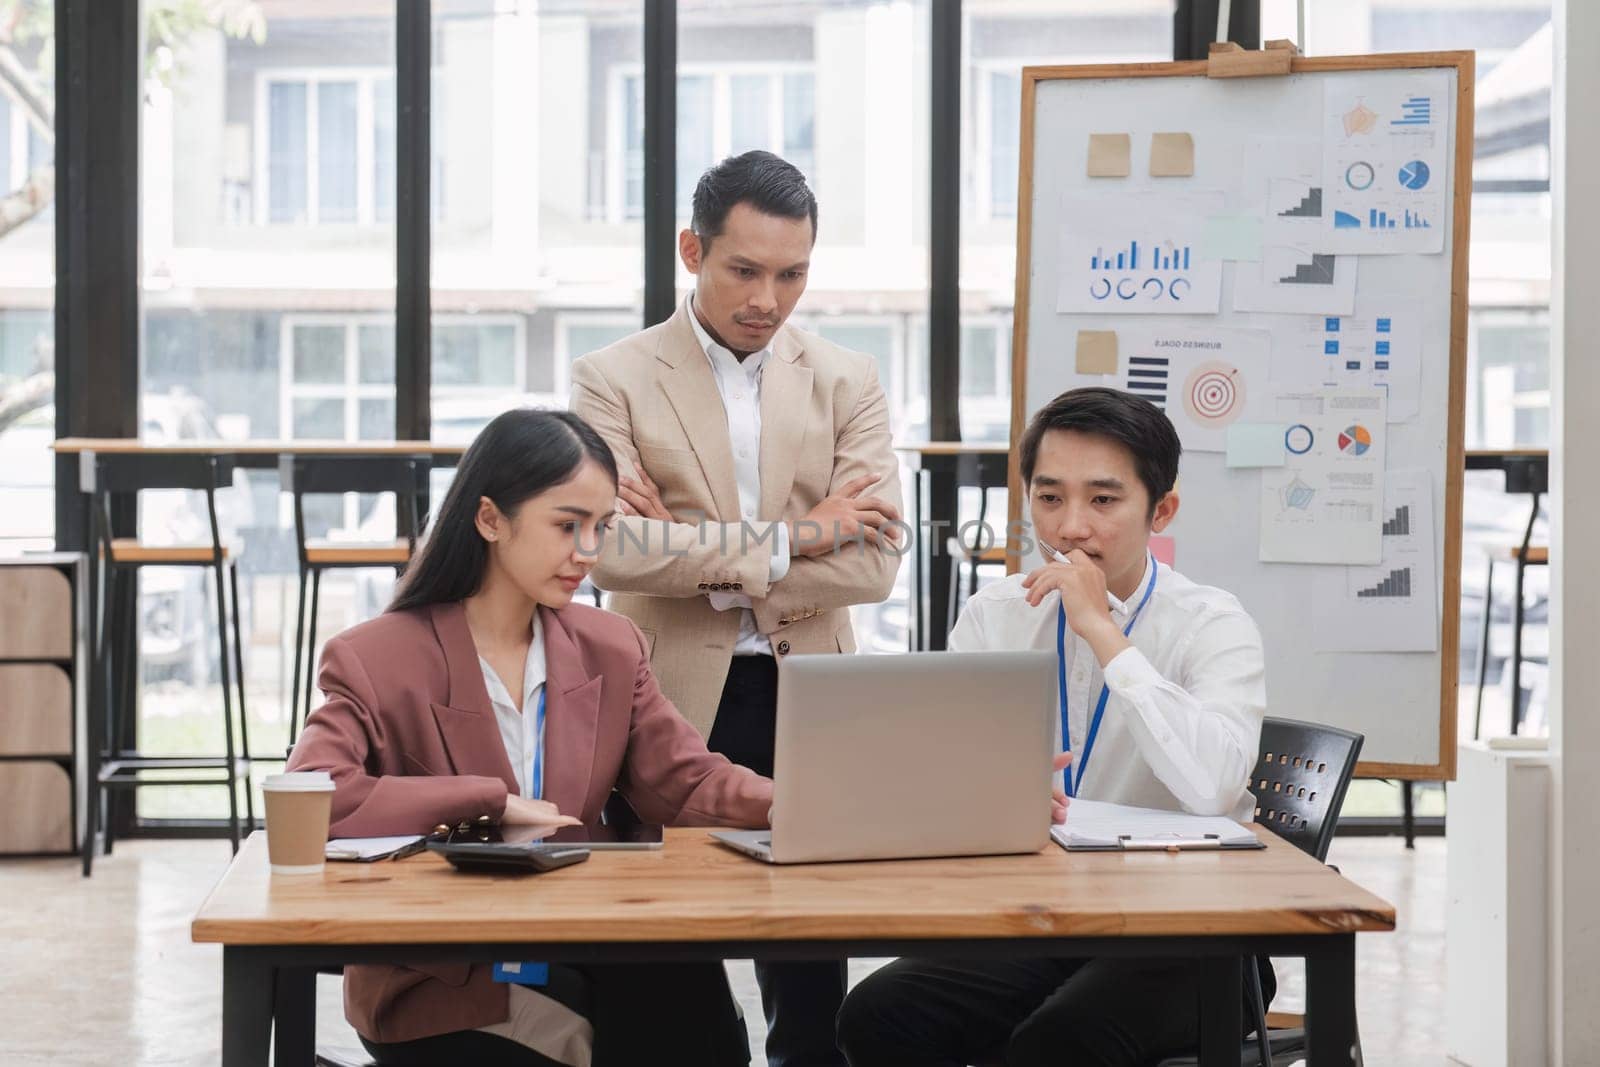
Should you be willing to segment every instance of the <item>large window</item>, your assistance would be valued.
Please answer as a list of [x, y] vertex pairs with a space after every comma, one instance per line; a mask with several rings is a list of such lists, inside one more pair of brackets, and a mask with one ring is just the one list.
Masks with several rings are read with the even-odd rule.
[[486, 5], [474, 0], [433, 0], [433, 111], [435, 224], [433, 228], [431, 394], [434, 437], [464, 442], [501, 410], [515, 406], [566, 407], [571, 360], [642, 327], [643, 241], [641, 223], [621, 208], [620, 193], [608, 200], [601, 174], [613, 128], [614, 92], [622, 70], [641, 67], [642, 8], [598, 0], [546, 5]]
[[0, 80], [0, 218], [0, 555], [50, 546], [54, 535], [54, 458], [48, 445], [54, 436], [54, 332], [53, 321], [54, 223], [52, 166], [54, 157], [53, 4], [48, 0], [20, 0], [7, 10], [14, 26], [0, 40], [0, 59], [8, 75]]
[[1144, 0], [1066, 5], [985, 0], [970, 0], [964, 5], [967, 64], [963, 112], [963, 233], [962, 256], [963, 326], [961, 337], [961, 427], [964, 441], [1004, 441], [1009, 438], [1011, 325], [1014, 285], [1022, 68], [1029, 65], [1170, 60], [1172, 35], [1171, 4], [1163, 0]]
[[[224, 6], [209, 6], [194, 23], [148, 18], [147, 34], [168, 34], [148, 42], [141, 135], [142, 332], [140, 417], [146, 437], [371, 440], [395, 436], [394, 340], [396, 143], [395, 4], [260, 5], [258, 29], [224, 17]], [[281, 752], [286, 735], [295, 599], [295, 554], [291, 513], [275, 470], [243, 471], [219, 498], [220, 517], [239, 559], [250, 741], [256, 753]], [[177, 640], [142, 642], [140, 745], [148, 753], [221, 751], [220, 686], [207, 581], [195, 571], [150, 569], [141, 576], [139, 608], [143, 620], [185, 619]], [[353, 496], [316, 503], [309, 515], [312, 535], [358, 540], [394, 535], [393, 505], [386, 499]], [[393, 574], [358, 572], [330, 577], [323, 585], [319, 632], [328, 636], [382, 608]], [[190, 540], [205, 529], [202, 502], [148, 494], [141, 502], [141, 535], [152, 540]], [[136, 800], [142, 817], [216, 815], [226, 811], [220, 790], [140, 790]]]
[[[819, 226], [807, 288], [792, 321], [835, 342], [873, 355], [890, 404], [891, 428], [898, 442], [926, 433], [926, 400], [914, 398], [918, 351], [907, 341], [912, 318], [926, 316], [928, 284], [929, 92], [929, 0], [835, 0], [829, 3], [786, 1], [760, 4], [679, 4], [678, 48], [677, 211], [686, 222], [694, 185], [705, 168], [730, 153], [765, 148], [787, 158], [805, 173], [819, 203]], [[870, 652], [905, 649], [908, 565], [887, 603], [853, 610], [859, 645]], [[679, 267], [679, 298], [694, 280]]]

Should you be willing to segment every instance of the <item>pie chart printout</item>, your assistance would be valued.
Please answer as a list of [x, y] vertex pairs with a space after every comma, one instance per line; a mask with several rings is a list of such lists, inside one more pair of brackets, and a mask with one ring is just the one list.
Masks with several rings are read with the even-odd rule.
[[1340, 451], [1351, 455], [1358, 456], [1364, 455], [1372, 446], [1373, 440], [1371, 433], [1365, 426], [1357, 423], [1349, 426], [1339, 434], [1337, 441]]
[[1429, 167], [1424, 161], [1414, 160], [1403, 165], [1398, 172], [1398, 179], [1404, 188], [1415, 191], [1423, 189], [1428, 183], [1430, 175]]

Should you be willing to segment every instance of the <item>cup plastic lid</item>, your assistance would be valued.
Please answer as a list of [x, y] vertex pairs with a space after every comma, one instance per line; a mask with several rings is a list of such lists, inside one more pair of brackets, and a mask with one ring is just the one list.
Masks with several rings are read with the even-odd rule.
[[325, 771], [304, 771], [275, 774], [266, 776], [263, 781], [263, 788], [267, 790], [319, 792], [334, 790], [334, 784], [330, 774]]

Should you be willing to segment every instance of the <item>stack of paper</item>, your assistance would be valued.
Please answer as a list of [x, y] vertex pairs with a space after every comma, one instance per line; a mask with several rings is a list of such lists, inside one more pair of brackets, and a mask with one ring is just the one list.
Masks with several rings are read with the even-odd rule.
[[1260, 848], [1261, 843], [1250, 829], [1229, 818], [1198, 816], [1169, 811], [1076, 799], [1070, 802], [1066, 824], [1052, 827], [1052, 839], [1068, 850], [1115, 850], [1127, 848]]

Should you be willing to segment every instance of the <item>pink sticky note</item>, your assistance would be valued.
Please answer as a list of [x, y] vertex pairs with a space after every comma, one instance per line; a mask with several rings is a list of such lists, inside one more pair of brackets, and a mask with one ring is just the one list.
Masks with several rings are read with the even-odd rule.
[[1175, 566], [1175, 540], [1172, 536], [1154, 535], [1149, 538], [1149, 548], [1159, 563], [1163, 563], [1170, 567]]

